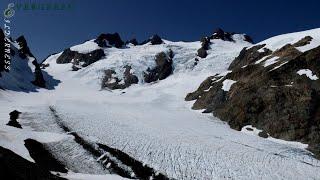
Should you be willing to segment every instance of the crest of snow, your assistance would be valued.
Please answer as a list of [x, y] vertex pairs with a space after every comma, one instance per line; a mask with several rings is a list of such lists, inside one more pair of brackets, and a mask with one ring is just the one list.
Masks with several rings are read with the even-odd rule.
[[232, 85], [238, 81], [236, 81], [228, 79], [227, 79], [223, 81], [223, 84], [222, 89], [225, 91], [229, 91]]
[[301, 77], [301, 75], [305, 75], [312, 80], [318, 80], [319, 78], [314, 74], [313, 76], [313, 72], [309, 69], [302, 69], [298, 71], [297, 74], [299, 74]]
[[102, 47], [99, 47], [97, 43], [94, 42], [94, 40], [88, 40], [90, 41], [86, 41], [85, 43], [73, 46], [69, 49], [72, 51], [76, 51], [80, 53], [85, 54], [90, 52], [101, 48]]
[[[291, 141], [287, 141], [279, 139], [274, 138], [270, 136], [269, 137], [265, 139], [276, 143], [288, 145], [295, 148], [304, 149], [308, 148], [308, 144], [304, 144], [300, 142]], [[256, 136], [258, 136], [259, 133], [263, 131], [261, 130], [256, 128], [251, 125], [247, 125], [247, 126], [242, 127], [241, 132], [251, 135]], [[251, 131], [247, 129], [248, 128], [252, 129]]]
[[268, 59], [265, 61], [263, 66], [266, 67], [273, 64], [279, 62], [276, 60], [280, 58], [276, 56], [274, 57], [273, 57], [269, 59]]
[[310, 44], [300, 47], [297, 47], [298, 50], [302, 52], [312, 49], [320, 45], [320, 28], [316, 28], [318, 29], [313, 29], [305, 31], [298, 32], [280, 35], [270, 38], [259, 43], [257, 44], [266, 44], [265, 48], [267, 48], [273, 51], [274, 51], [281, 48], [282, 47], [287, 44], [293, 44], [297, 42], [303, 38], [307, 36], [311, 36], [313, 38], [310, 43]]
[[255, 64], [259, 64], [260, 63], [269, 57], [271, 56], [265, 56], [259, 60], [256, 61]]
[[271, 71], [275, 70], [288, 63], [288, 61], [284, 62], [279, 65], [275, 67], [271, 70], [269, 71]]

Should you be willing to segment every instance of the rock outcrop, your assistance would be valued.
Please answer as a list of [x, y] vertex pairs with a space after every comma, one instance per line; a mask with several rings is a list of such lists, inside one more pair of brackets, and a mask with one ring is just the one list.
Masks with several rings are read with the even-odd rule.
[[46, 82], [43, 76], [42, 71], [38, 62], [37, 61], [37, 60], [31, 52], [29, 48], [26, 39], [23, 37], [25, 36], [21, 36], [15, 40], [19, 44], [20, 48], [18, 51], [19, 57], [23, 59], [27, 59], [29, 56], [29, 60], [33, 59], [32, 62], [35, 68], [34, 75], [34, 79], [32, 82], [34, 85], [40, 87], [45, 88], [46, 86]]
[[253, 47], [243, 49], [240, 54], [231, 64], [227, 75], [215, 75], [207, 78], [199, 87], [195, 92], [189, 93], [186, 97], [186, 101], [196, 100], [192, 108], [195, 109], [203, 109], [204, 112], [211, 113], [223, 120], [228, 122], [231, 127], [238, 130], [247, 125], [251, 125], [259, 129], [263, 130], [262, 137], [272, 136], [272, 137], [303, 142], [309, 144], [309, 149], [320, 158], [320, 62], [320, 46], [303, 53], [296, 49], [297, 44], [306, 44], [304, 39], [293, 45], [288, 44], [273, 52], [262, 45], [257, 45]]
[[99, 60], [105, 56], [103, 49], [97, 49], [85, 54], [70, 50], [70, 48], [69, 48], [65, 50], [64, 50], [62, 54], [57, 58], [56, 63], [61, 64], [72, 63], [73, 65], [72, 69], [74, 70], [78, 70], [91, 64]]
[[138, 77], [131, 72], [132, 67], [128, 65], [126, 65], [125, 67], [124, 65], [125, 72], [124, 70], [123, 77], [121, 78], [119, 78], [117, 74], [114, 70], [110, 69], [108, 69], [104, 71], [104, 75], [101, 84], [101, 88], [107, 88], [112, 90], [117, 89], [124, 89], [132, 85], [133, 84], [137, 84], [139, 81]]
[[150, 42], [152, 46], [153, 45], [156, 45], [164, 43], [160, 36], [156, 34], [152, 36], [149, 38], [149, 39], [142, 42], [141, 45], [145, 44]]
[[106, 33], [108, 34], [103, 34], [99, 35], [95, 41], [100, 47], [109, 47], [113, 46], [117, 48], [121, 48], [124, 44], [124, 43], [121, 38], [119, 34], [117, 33], [112, 34]]
[[172, 64], [173, 52], [170, 50], [169, 54], [162, 52], [156, 55], [155, 59], [156, 65], [153, 69], [148, 68], [146, 73], [145, 71], [144, 73], [144, 81], [147, 83], [153, 82], [158, 80], [162, 80], [166, 78], [172, 73], [173, 69]]

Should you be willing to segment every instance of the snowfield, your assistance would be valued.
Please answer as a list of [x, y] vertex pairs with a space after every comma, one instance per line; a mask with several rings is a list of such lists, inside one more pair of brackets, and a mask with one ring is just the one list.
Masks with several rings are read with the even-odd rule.
[[[25, 131], [29, 133], [42, 132], [52, 133], [53, 140], [67, 141], [70, 137], [57, 128], [49, 109], [54, 108], [64, 124], [72, 131], [77, 133], [82, 137], [96, 143], [104, 144], [124, 152], [170, 178], [179, 179], [280, 179], [320, 179], [320, 161], [312, 157], [310, 152], [305, 149], [307, 145], [299, 145], [278, 140], [272, 138], [264, 139], [246, 131], [237, 131], [232, 129], [225, 123], [210, 114], [203, 114], [199, 111], [191, 110], [192, 102], [184, 101], [186, 94], [195, 90], [204, 79], [217, 73], [228, 74], [227, 68], [233, 59], [238, 55], [242, 48], [252, 45], [239, 39], [235, 42], [228, 42], [220, 40], [214, 40], [206, 58], [201, 59], [195, 67], [194, 60], [197, 50], [200, 46], [200, 42], [178, 42], [164, 41], [167, 44], [134, 46], [122, 49], [111, 48], [105, 49], [105, 58], [76, 72], [71, 71], [71, 64], [56, 64], [55, 60], [61, 53], [49, 57], [46, 62], [51, 65], [45, 70], [61, 83], [52, 90], [39, 89], [38, 92], [25, 93], [12, 91], [1, 91], [0, 97], [1, 113], [0, 145], [8, 148], [28, 159], [30, 159], [23, 146], [15, 147], [7, 145], [9, 141], [13, 144], [23, 143], [23, 138], [12, 139], [6, 138], [6, 134], [16, 132]], [[173, 50], [175, 56], [173, 57], [174, 71], [172, 75], [165, 79], [154, 83], [147, 84], [142, 81], [123, 90], [100, 90], [100, 80], [105, 69], [112, 68], [119, 72], [127, 64], [131, 65], [134, 73], [141, 79], [146, 68], [154, 65], [154, 57], [158, 52]], [[112, 176], [84, 175], [88, 174], [106, 174], [92, 161], [97, 162], [80, 150], [67, 149], [72, 154], [64, 155], [65, 151], [52, 143], [49, 139], [40, 142], [51, 142], [48, 146], [56, 157], [63, 157], [68, 165], [74, 161], [82, 158], [73, 170], [80, 174], [71, 174], [64, 176], [71, 179], [113, 179]], [[16, 130], [5, 126], [8, 119], [8, 113], [16, 109], [23, 112], [19, 121], [23, 124], [24, 130]], [[82, 45], [73, 46], [74, 50], [85, 51], [89, 48], [97, 48], [91, 46], [91, 42], [87, 42]], [[224, 83], [223, 90], [228, 91], [235, 81], [229, 80]], [[92, 171], [81, 167], [81, 163], [91, 165]], [[320, 29], [309, 31], [316, 34]], [[269, 46], [278, 47], [277, 43]], [[114, 179], [122, 179], [114, 175]], [[275, 38], [272, 43], [279, 40]]]

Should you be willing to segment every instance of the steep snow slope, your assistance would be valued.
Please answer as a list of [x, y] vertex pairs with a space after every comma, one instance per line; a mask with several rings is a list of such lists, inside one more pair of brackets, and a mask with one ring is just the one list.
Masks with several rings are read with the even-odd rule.
[[[16, 108], [21, 111], [30, 113], [33, 119], [29, 119], [24, 116], [20, 117], [24, 126], [31, 126], [33, 130], [55, 132], [55, 129], [48, 127], [35, 125], [51, 123], [52, 119], [46, 114], [51, 105], [66, 125], [81, 136], [95, 142], [102, 143], [122, 151], [171, 178], [182, 179], [315, 179], [320, 177], [320, 162], [310, 156], [309, 152], [294, 145], [272, 141], [231, 129], [224, 123], [217, 118], [190, 109], [191, 103], [184, 101], [185, 95], [195, 89], [206, 77], [219, 73], [224, 73], [231, 62], [239, 53], [242, 48], [251, 44], [241, 40], [230, 42], [217, 39], [212, 41], [207, 58], [200, 59], [197, 65], [193, 65], [197, 50], [200, 46], [200, 42], [175, 42], [165, 41], [165, 44], [153, 45], [132, 46], [124, 49], [110, 48], [104, 49], [106, 57], [101, 60], [75, 72], [71, 70], [71, 64], [55, 64], [56, 60], [60, 54], [50, 56], [45, 62], [50, 64], [46, 71], [55, 78], [61, 80], [61, 84], [54, 91], [42, 90], [37, 93], [30, 93], [27, 97], [24, 93], [6, 92], [8, 98], [0, 100], [0, 104], [6, 104], [2, 111], [8, 111]], [[154, 66], [154, 57], [156, 53], [163, 51], [169, 51], [170, 48], [174, 53], [173, 63], [174, 67], [174, 74], [163, 80], [149, 84], [142, 81], [124, 90], [100, 91], [100, 80], [103, 70], [112, 68], [119, 72], [126, 64], [132, 65], [134, 73], [141, 78], [148, 67]], [[88, 43], [71, 48], [78, 51], [85, 51], [89, 44], [90, 48], [95, 49]]]
[[12, 48], [14, 51], [15, 56], [14, 54], [12, 61], [11, 59], [11, 68], [10, 72], [1, 72], [2, 77], [0, 77], [0, 88], [5, 89], [17, 91], [33, 91], [37, 88], [31, 83], [34, 79], [34, 75], [33, 73], [35, 68], [32, 62], [35, 59], [31, 57], [26, 58], [28, 59], [23, 59], [18, 56], [18, 45], [14, 43], [12, 43]]
[[293, 44], [297, 42], [303, 38], [307, 36], [311, 36], [313, 38], [310, 43], [304, 46], [296, 48], [300, 51], [304, 52], [308, 50], [312, 49], [320, 45], [320, 28], [316, 28], [318, 29], [315, 29], [299, 32], [285, 34], [276, 36], [263, 41], [257, 44], [266, 44], [265, 48], [267, 48], [273, 51], [274, 51], [282, 47], [287, 44]]

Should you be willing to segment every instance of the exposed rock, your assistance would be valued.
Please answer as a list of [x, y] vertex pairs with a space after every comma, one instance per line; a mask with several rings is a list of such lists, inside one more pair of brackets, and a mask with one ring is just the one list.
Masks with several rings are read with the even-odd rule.
[[126, 42], [126, 44], [131, 44], [135, 46], [139, 44], [137, 40], [135, 39], [136, 38], [132, 39]]
[[210, 38], [211, 39], [219, 39], [227, 41], [233, 41], [232, 37], [233, 33], [225, 32], [220, 28], [219, 28], [215, 30], [213, 34]]
[[95, 41], [100, 47], [108, 47], [113, 46], [117, 48], [121, 48], [124, 44], [124, 43], [121, 39], [120, 35], [117, 33], [111, 34], [107, 33], [109, 34], [100, 34], [98, 37]]
[[137, 76], [132, 74], [131, 71], [132, 67], [128, 65], [127, 65], [123, 68], [125, 68], [124, 77], [124, 81], [126, 86], [128, 87], [133, 84], [137, 84], [138, 82], [139, 81]]
[[102, 88], [108, 88], [112, 90], [117, 89], [122, 89], [126, 88], [124, 84], [125, 83], [121, 83], [120, 85], [121, 80], [117, 77], [116, 76], [116, 72], [114, 70], [108, 69], [104, 71], [104, 74], [101, 85]]
[[201, 45], [201, 47], [206, 50], [208, 50], [210, 45], [210, 39], [207, 37], [203, 37], [200, 39]]
[[42, 63], [41, 65], [40, 63], [40, 68], [43, 69], [45, 69], [51, 65], [48, 63]]
[[108, 69], [109, 70], [105, 70], [103, 80], [102, 78], [102, 83], [101, 87], [104, 88], [108, 88], [112, 90], [117, 89], [124, 89], [132, 85], [132, 84], [136, 84], [139, 82], [138, 77], [131, 72], [131, 66], [127, 65], [124, 67], [125, 69], [123, 76], [123, 79], [119, 78], [114, 70]]
[[245, 34], [244, 37], [244, 41], [246, 41], [253, 44], [254, 42], [252, 38], [250, 36]]
[[159, 36], [156, 34], [154, 35], [147, 40], [143, 41], [141, 44], [141, 45], [145, 44], [149, 42], [152, 44], [150, 45], [156, 45], [164, 43], [160, 36]]
[[258, 137], [259, 136], [263, 138], [268, 138], [268, 134], [264, 131], [262, 131], [258, 133]]
[[6, 125], [18, 128], [21, 128], [22, 130], [22, 126], [18, 123], [17, 119], [18, 119], [20, 114], [22, 113], [16, 110], [15, 110], [9, 113], [10, 119], [9, 121]]
[[34, 57], [29, 48], [27, 44], [27, 42], [25, 38], [23, 37], [25, 36], [21, 36], [17, 38], [16, 41], [19, 45], [20, 47], [19, 52], [19, 56], [23, 59], [25, 59], [27, 56]]
[[34, 71], [35, 80], [31, 82], [35, 85], [39, 87], [45, 88], [46, 86], [46, 81], [44, 79], [41, 68], [40, 67], [40, 66], [36, 60], [32, 61], [32, 63], [35, 67], [35, 73]]
[[57, 58], [56, 63], [59, 64], [63, 64], [70, 63], [74, 57], [76, 53], [75, 51], [71, 51], [69, 47], [68, 49], [65, 49], [61, 55]]
[[293, 46], [290, 44], [288, 44], [284, 46], [277, 50], [271, 55], [276, 56], [283, 58], [285, 58], [289, 60], [294, 58], [302, 54], [302, 53]]
[[69, 47], [68, 49], [64, 50], [64, 52], [58, 57], [56, 61], [57, 63], [58, 64], [73, 63], [73, 70], [77, 70], [83, 67], [85, 67], [99, 60], [103, 57], [105, 56], [103, 49], [97, 49], [86, 54], [83, 54], [76, 51], [71, 51]]
[[201, 58], [206, 58], [208, 54], [207, 55], [207, 51], [203, 48], [201, 46], [201, 48], [197, 50], [197, 55]]
[[23, 59], [27, 59], [25, 58], [29, 57], [33, 58], [32, 64], [35, 66], [35, 70], [34, 74], [35, 78], [34, 81], [31, 82], [36, 86], [44, 88], [46, 87], [46, 82], [44, 79], [42, 71], [39, 64], [36, 59], [30, 51], [30, 50], [27, 43], [26, 38], [25, 40], [24, 36], [21, 36], [16, 40], [20, 47], [19, 52], [19, 56]]
[[[271, 54], [272, 52], [272, 51], [266, 48], [263, 48], [266, 45], [264, 44], [260, 44], [262, 45], [257, 45], [250, 48], [249, 49], [245, 48], [242, 49], [239, 55], [230, 65], [228, 69], [240, 68], [246, 65], [248, 65], [254, 62], [259, 60], [264, 57]], [[262, 51], [257, 51], [261, 49], [262, 47], [263, 49]]]
[[[303, 142], [309, 144], [309, 149], [319, 157], [320, 137], [320, 80], [313, 80], [304, 75], [300, 76], [297, 72], [302, 69], [309, 69], [315, 75], [320, 77], [320, 46], [304, 53], [300, 52], [291, 45], [286, 45], [273, 53], [269, 50], [257, 51], [265, 45], [259, 45], [248, 49], [244, 49], [228, 68], [233, 71], [224, 76], [217, 75], [209, 77], [202, 83], [196, 91], [187, 95], [185, 100], [196, 100], [192, 108], [195, 109], [202, 109], [206, 112], [211, 112], [216, 116], [225, 121], [233, 128], [239, 130], [243, 127], [249, 124], [268, 133], [272, 137]], [[275, 63], [265, 67], [261, 64], [254, 63], [267, 55], [279, 57]], [[227, 92], [222, 90], [223, 82], [228, 79], [236, 81]], [[259, 134], [265, 136], [265, 134]]]
[[19, 156], [13, 152], [9, 150], [2, 147], [0, 147], [0, 167], [1, 171], [0, 175], [0, 179], [9, 179], [30, 180], [62, 180], [65, 178], [61, 178], [52, 174], [47, 170], [40, 166], [34, 163], [32, 163], [25, 159]]
[[307, 36], [303, 38], [297, 42], [292, 45], [295, 47], [299, 47], [304, 46], [308, 44], [310, 44], [310, 42], [311, 42], [313, 38], [311, 36]]
[[156, 55], [155, 59], [156, 65], [156, 67], [152, 69], [148, 68], [147, 70], [148, 71], [144, 73], [144, 81], [148, 83], [167, 78], [172, 72], [173, 70], [172, 63], [173, 53], [170, 49], [170, 51], [168, 55], [164, 52], [162, 52]]

